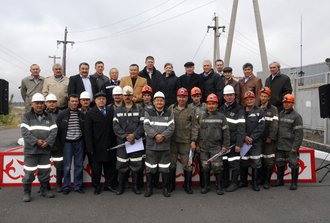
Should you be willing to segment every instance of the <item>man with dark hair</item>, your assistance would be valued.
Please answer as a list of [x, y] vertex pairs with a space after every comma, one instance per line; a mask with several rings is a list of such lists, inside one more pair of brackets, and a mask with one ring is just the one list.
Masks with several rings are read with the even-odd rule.
[[224, 61], [221, 59], [217, 59], [215, 62], [216, 67], [216, 71], [223, 79], [224, 77], [223, 71], [224, 69]]
[[147, 84], [152, 88], [154, 92], [160, 91], [164, 92], [165, 88], [166, 87], [164, 83], [165, 83], [164, 78], [160, 71], [157, 70], [154, 66], [154, 57], [150, 56], [147, 56], [145, 61], [146, 67], [145, 65], [144, 69], [139, 72], [139, 76], [144, 78], [147, 80]]
[[83, 91], [87, 91], [89, 94], [91, 98], [91, 102], [93, 102], [93, 97], [97, 92], [97, 88], [96, 79], [92, 76], [89, 75], [89, 64], [85, 62], [84, 62], [79, 65], [79, 74], [70, 77], [69, 81], [68, 92], [69, 95], [74, 94], [80, 95]]
[[[240, 96], [240, 100], [243, 107], [244, 105], [244, 99], [243, 101], [244, 96], [247, 91], [251, 91], [255, 94], [253, 95], [258, 95], [259, 90], [262, 88], [262, 83], [260, 78], [256, 77], [253, 73], [253, 65], [250, 63], [245, 63], [243, 66], [244, 77], [239, 80], [240, 87], [240, 91], [241, 95]], [[260, 100], [258, 96], [256, 99], [256, 106], [259, 106], [260, 102]]]
[[95, 68], [96, 72], [92, 75], [96, 80], [97, 90], [97, 92], [101, 91], [105, 83], [105, 82], [109, 81], [109, 78], [103, 74], [104, 68], [104, 63], [101, 61], [97, 61], [95, 64]]
[[240, 103], [240, 85], [238, 81], [233, 78], [232, 68], [230, 67], [225, 67], [223, 70], [223, 74], [224, 78], [225, 86], [230, 85], [234, 88], [235, 94], [235, 99], [237, 103]]
[[[180, 87], [186, 88], [189, 93], [194, 87], [199, 87], [197, 88], [202, 89], [203, 84], [202, 83], [202, 77], [196, 73], [194, 72], [195, 64], [192, 62], [187, 62], [184, 64], [185, 70], [185, 74], [184, 74], [179, 77]], [[188, 95], [188, 103], [190, 103], [192, 102], [191, 95]]]

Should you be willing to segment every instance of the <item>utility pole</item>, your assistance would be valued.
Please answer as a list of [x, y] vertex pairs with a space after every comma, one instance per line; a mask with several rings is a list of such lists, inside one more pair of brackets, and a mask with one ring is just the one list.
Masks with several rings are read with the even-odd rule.
[[214, 30], [214, 47], [213, 64], [214, 69], [215, 67], [215, 61], [220, 58], [220, 49], [219, 42], [220, 34], [219, 29], [222, 29], [222, 32], [224, 32], [225, 26], [219, 26], [218, 23], [218, 15], [217, 17], [215, 13], [214, 18], [215, 24], [214, 26], [210, 26], [206, 27], [209, 29], [207, 30], [208, 32], [210, 28]]
[[49, 56], [49, 58], [53, 59], [53, 64], [56, 64], [56, 60], [59, 59], [61, 59], [61, 57], [56, 57], [56, 55], [52, 56]]
[[67, 36], [68, 30], [67, 32], [67, 27], [65, 27], [64, 40], [62, 41], [57, 40], [57, 45], [61, 44], [62, 42], [63, 44], [63, 53], [62, 60], [63, 74], [66, 75], [66, 45], [69, 43], [71, 43], [72, 46], [74, 43], [74, 41], [67, 41]]

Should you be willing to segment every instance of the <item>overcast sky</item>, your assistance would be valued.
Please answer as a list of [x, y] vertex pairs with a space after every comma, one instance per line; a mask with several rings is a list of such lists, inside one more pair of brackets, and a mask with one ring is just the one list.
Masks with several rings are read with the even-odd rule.
[[[67, 56], [67, 74], [70, 76], [78, 73], [78, 66], [80, 62], [88, 62], [91, 66], [90, 72], [94, 74], [94, 63], [98, 60], [104, 61], [106, 75], [111, 67], [119, 67], [120, 75], [124, 76], [128, 74], [128, 66], [133, 63], [139, 64], [142, 70], [146, 55], [152, 55], [156, 58], [155, 67], [163, 73], [163, 65], [167, 62], [173, 62], [175, 72], [179, 76], [184, 73], [183, 64], [188, 61], [195, 61], [195, 70], [198, 74], [202, 71], [201, 66], [203, 59], [213, 59], [213, 31], [206, 32], [208, 25], [214, 25], [212, 20], [215, 12], [219, 17], [219, 25], [227, 26], [225, 32], [220, 35], [220, 58], [224, 57], [232, 5], [232, 0], [128, 0], [124, 1], [78, 0], [67, 1], [63, 0], [52, 1], [42, 0], [21, 1], [15, 0], [8, 1], [0, 0], [1, 4], [0, 13], [0, 77], [10, 82], [10, 93], [14, 94], [15, 101], [21, 101], [18, 89], [22, 78], [30, 74], [29, 67], [32, 63], [40, 64], [42, 77], [52, 75], [51, 68], [54, 61], [47, 56], [62, 56], [63, 45], [57, 46], [57, 40], [63, 40], [65, 27], [68, 26], [68, 40], [75, 41], [74, 46], [68, 45]], [[259, 3], [268, 57], [268, 61], [279, 61], [283, 67], [291, 67], [300, 66], [300, 27], [301, 15], [303, 19], [303, 64], [309, 64], [323, 62], [326, 57], [330, 57], [330, 29], [328, 24], [329, 20], [330, 0], [311, 1], [303, 0], [260, 0]], [[260, 71], [261, 67], [252, 0], [241, 0], [239, 4], [231, 60], [231, 65], [236, 76], [243, 76], [241, 67], [246, 61], [254, 64], [255, 72]]]

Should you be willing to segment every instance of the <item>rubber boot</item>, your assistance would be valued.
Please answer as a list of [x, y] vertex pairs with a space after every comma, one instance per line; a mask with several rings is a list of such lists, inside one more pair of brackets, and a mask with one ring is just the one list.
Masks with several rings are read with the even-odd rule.
[[265, 181], [263, 187], [265, 189], [269, 189], [270, 187], [270, 183], [273, 170], [273, 167], [266, 167], [265, 170]]
[[232, 179], [230, 185], [226, 188], [226, 192], [232, 192], [238, 189], [239, 186], [238, 185], [239, 170], [233, 170], [232, 173]]
[[30, 202], [31, 200], [31, 184], [24, 184], [24, 192], [23, 201], [26, 202]]
[[256, 168], [252, 168], [252, 189], [255, 191], [260, 191], [260, 189], [258, 183], [258, 169]]
[[64, 169], [56, 169], [56, 190], [57, 192], [61, 192], [63, 191], [62, 186], [63, 170]]
[[163, 192], [164, 197], [169, 197], [171, 196], [169, 192], [169, 173], [162, 173], [163, 190]]
[[193, 191], [191, 187], [192, 185], [192, 172], [190, 171], [184, 171], [184, 189], [187, 194], [193, 194]]
[[226, 188], [228, 187], [230, 183], [229, 178], [230, 173], [229, 164], [227, 160], [225, 160], [224, 159], [223, 164], [222, 179], [221, 180], [222, 186], [221, 184], [222, 188]]
[[204, 186], [204, 181], [203, 168], [201, 164], [200, 165], [199, 173], [200, 187], [203, 188]]
[[152, 195], [153, 191], [153, 174], [149, 173], [148, 172], [146, 176], [147, 180], [147, 185], [146, 190], [144, 196], [145, 197], [150, 197]]
[[241, 167], [240, 170], [240, 182], [239, 186], [240, 188], [245, 187], [249, 186], [248, 185], [248, 180], [247, 182], [248, 174], [248, 167]]
[[132, 172], [132, 184], [133, 182], [132, 188], [133, 192], [138, 195], [142, 193], [141, 192], [139, 189], [138, 183], [139, 184], [138, 172]]
[[210, 175], [210, 171], [208, 171], [204, 169], [203, 170], [203, 177], [204, 183], [203, 181], [204, 187], [201, 188], [201, 193], [204, 194], [208, 193], [210, 189], [209, 181]]
[[154, 188], [161, 189], [162, 188], [159, 178], [160, 178], [160, 174], [158, 170], [157, 171], [154, 175], [154, 179], [153, 177], [154, 181]]
[[55, 196], [48, 188], [49, 183], [48, 181], [46, 182], [41, 183], [40, 195], [47, 198], [54, 198]]
[[172, 170], [170, 170], [169, 183], [169, 192], [173, 192], [175, 190], [176, 186], [176, 169]]
[[222, 174], [221, 172], [217, 174], [216, 175], [216, 181], [217, 185], [216, 189], [217, 195], [222, 195], [224, 194], [222, 185], [221, 183], [223, 182], [221, 182], [223, 178], [222, 179]]
[[266, 167], [262, 166], [261, 168], [258, 168], [258, 177], [257, 181], [258, 185], [263, 185], [265, 183]]
[[297, 190], [298, 187], [297, 186], [298, 176], [299, 172], [299, 168], [292, 168], [291, 170], [292, 174], [292, 178], [291, 183], [290, 190]]
[[124, 193], [125, 187], [125, 181], [127, 173], [118, 172], [118, 184], [119, 182], [118, 188], [116, 192], [116, 195], [120, 195]]
[[277, 179], [276, 183], [272, 186], [276, 187], [280, 186], [284, 186], [284, 182], [283, 180], [284, 176], [285, 166], [280, 166], [282, 167], [277, 167]]

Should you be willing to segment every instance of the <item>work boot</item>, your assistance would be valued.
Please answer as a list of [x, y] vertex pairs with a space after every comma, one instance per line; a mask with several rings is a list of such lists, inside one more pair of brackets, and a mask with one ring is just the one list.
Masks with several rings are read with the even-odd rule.
[[124, 193], [125, 187], [126, 171], [125, 173], [119, 172], [118, 173], [118, 184], [119, 182], [118, 188], [116, 192], [116, 195], [120, 195]]
[[191, 187], [192, 185], [192, 172], [190, 171], [186, 171], [185, 169], [184, 174], [184, 189], [187, 194], [193, 194], [193, 191]]
[[31, 184], [25, 184], [23, 185], [24, 187], [24, 191], [23, 202], [30, 202], [31, 200]]
[[262, 166], [261, 168], [258, 168], [258, 177], [257, 181], [258, 185], [263, 185], [265, 183], [266, 167]]
[[272, 165], [271, 167], [266, 167], [265, 170], [265, 181], [263, 187], [265, 189], [269, 189], [270, 187], [270, 183], [273, 170], [273, 169]]
[[222, 174], [221, 172], [217, 174], [216, 175], [216, 185], [217, 183], [216, 189], [217, 195], [222, 195], [224, 194], [221, 182], [222, 180]]
[[147, 185], [146, 190], [144, 196], [145, 197], [150, 197], [152, 195], [153, 191], [152, 192], [153, 188], [153, 174], [149, 173], [148, 172], [146, 176], [147, 180]]
[[203, 182], [204, 180], [203, 185], [205, 186], [201, 188], [201, 193], [204, 194], [208, 193], [210, 189], [209, 181], [210, 175], [210, 171], [208, 171], [204, 169], [203, 170]]
[[169, 183], [169, 192], [173, 192], [175, 190], [176, 186], [176, 169], [172, 170], [170, 170]]
[[240, 182], [239, 186], [240, 188], [245, 187], [249, 186], [248, 185], [248, 180], [247, 182], [248, 174], [248, 167], [241, 167], [240, 170]]
[[239, 185], [238, 187], [238, 182], [239, 170], [233, 170], [232, 173], [232, 179], [230, 185], [226, 188], [226, 192], [232, 192], [238, 189]]
[[201, 162], [200, 164], [199, 173], [200, 187], [203, 188], [204, 186], [204, 181], [203, 168]]
[[299, 170], [299, 168], [292, 168], [291, 170], [292, 174], [292, 178], [291, 183], [290, 190], [297, 190], [297, 185]]
[[155, 172], [153, 179], [154, 179], [153, 185], [154, 183], [154, 188], [161, 189], [162, 187], [159, 179], [160, 175], [159, 171], [157, 170], [156, 174]]
[[40, 195], [47, 198], [54, 198], [55, 196], [48, 188], [49, 182], [43, 182], [42, 184], [41, 182]]
[[258, 169], [256, 168], [252, 168], [252, 189], [255, 191], [260, 191], [260, 189], [258, 183]]
[[139, 190], [138, 183], [139, 183], [138, 172], [132, 172], [132, 180], [133, 186], [132, 184], [132, 189], [134, 193], [139, 195], [140, 193], [141, 195], [141, 191]]
[[56, 190], [57, 192], [61, 192], [63, 191], [62, 186], [63, 170], [61, 169], [56, 169]]
[[276, 187], [280, 186], [284, 186], [284, 181], [283, 181], [285, 169], [285, 166], [277, 166], [277, 180], [275, 184], [272, 186]]
[[221, 180], [222, 186], [221, 184], [222, 188], [226, 188], [228, 187], [230, 183], [228, 182], [230, 182], [229, 179], [230, 172], [229, 168], [229, 164], [227, 160], [225, 160], [224, 159], [223, 164], [222, 178]]
[[163, 194], [165, 197], [169, 197], [172, 195], [169, 192], [169, 173], [162, 173], [163, 190]]

